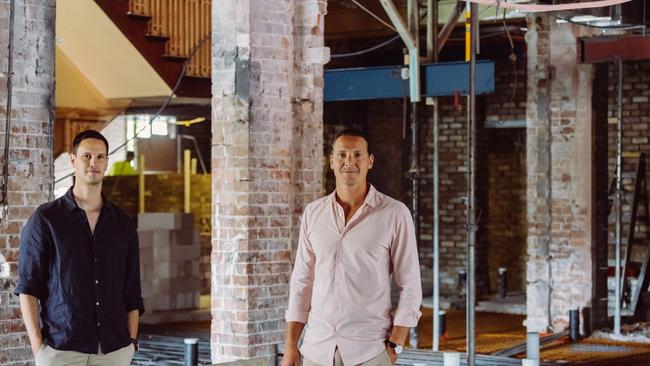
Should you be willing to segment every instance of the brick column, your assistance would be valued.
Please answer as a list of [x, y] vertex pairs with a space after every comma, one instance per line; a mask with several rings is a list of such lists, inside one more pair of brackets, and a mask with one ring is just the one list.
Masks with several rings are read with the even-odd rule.
[[[22, 228], [37, 206], [51, 199], [53, 184], [52, 152], [54, 117], [54, 47], [55, 0], [28, 2], [17, 0], [15, 10], [13, 65], [12, 118], [10, 133], [8, 199], [9, 203], [8, 220], [0, 225], [0, 329], [4, 329], [0, 337], [0, 365], [28, 364], [33, 358], [20, 313], [18, 298], [13, 295], [17, 280], [17, 265], [19, 253], [19, 235]], [[9, 0], [0, 0], [0, 70], [3, 74], [0, 79], [0, 156], [4, 157], [6, 119], [7, 83], [10, 4]]]
[[299, 215], [305, 203], [319, 195], [322, 166], [322, 63], [326, 61], [322, 32], [325, 3], [314, 0], [293, 1], [287, 0], [224, 0], [213, 3], [213, 137], [212, 159], [213, 163], [212, 304], [212, 358], [214, 362], [232, 359], [266, 356], [273, 365], [276, 345], [283, 341], [284, 319], [291, 268], [291, 247]]
[[527, 200], [528, 212], [527, 325], [529, 331], [560, 330], [568, 325], [568, 311], [574, 307], [601, 307], [593, 288], [596, 278], [594, 267], [594, 208], [595, 198], [592, 184], [594, 177], [592, 119], [592, 65], [578, 64], [576, 44], [578, 37], [588, 36], [583, 28], [567, 24], [558, 24], [549, 16], [528, 17], [528, 64], [527, 149], [528, 189]]

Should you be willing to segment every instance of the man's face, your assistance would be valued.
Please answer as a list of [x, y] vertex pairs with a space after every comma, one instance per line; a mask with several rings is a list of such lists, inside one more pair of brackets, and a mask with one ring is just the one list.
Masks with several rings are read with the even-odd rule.
[[355, 136], [341, 136], [334, 142], [333, 151], [330, 157], [330, 167], [334, 172], [337, 182], [349, 186], [365, 183], [368, 170], [372, 168], [374, 161], [374, 156], [368, 153], [368, 148], [367, 143], [364, 138]]
[[105, 144], [99, 139], [88, 138], [83, 140], [78, 146], [76, 153], [70, 153], [70, 161], [75, 170], [76, 181], [91, 185], [100, 184], [103, 178], [108, 164], [108, 158]]

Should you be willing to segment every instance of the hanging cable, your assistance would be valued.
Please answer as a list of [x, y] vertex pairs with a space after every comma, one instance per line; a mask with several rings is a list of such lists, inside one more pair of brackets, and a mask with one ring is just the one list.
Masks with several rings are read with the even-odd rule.
[[390, 24], [381, 18], [373, 12], [362, 5], [357, 1], [355, 0], [349, 0], [353, 3], [382, 24], [394, 31], [397, 32], [397, 30]]
[[7, 221], [8, 213], [8, 194], [9, 174], [10, 142], [12, 107], [12, 99], [13, 95], [12, 91], [13, 69], [13, 53], [15, 14], [15, 0], [10, 0], [10, 7], [9, 35], [8, 46], [8, 61], [7, 84], [6, 118], [5, 131], [5, 139], [3, 167], [2, 181], [0, 183], [0, 223], [3, 223]]
[[338, 58], [343, 58], [357, 56], [372, 52], [385, 46], [399, 39], [400, 39], [400, 35], [397, 35], [381, 43], [366, 49], [358, 51], [347, 53], [340, 54], [336, 54], [329, 56], [333, 59]]
[[[131, 141], [137, 138], [139, 134], [143, 132], [145, 129], [150, 128], [154, 121], [167, 106], [175, 94], [187, 70], [189, 63], [198, 50], [207, 40], [211, 38], [211, 34], [207, 34], [192, 48], [186, 60], [184, 61], [181, 72], [175, 84], [170, 93], [159, 109], [156, 112], [150, 119], [147, 124], [135, 133], [134, 136], [128, 139], [123, 143], [109, 152], [109, 156], [112, 155], [124, 147]], [[56, 184], [74, 175], [74, 173], [71, 173], [55, 181]]]

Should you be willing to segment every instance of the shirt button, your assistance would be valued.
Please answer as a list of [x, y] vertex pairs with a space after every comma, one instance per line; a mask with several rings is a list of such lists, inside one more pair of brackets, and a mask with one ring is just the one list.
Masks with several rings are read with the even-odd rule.
[[99, 306], [99, 302], [96, 302], [96, 306]]
[[94, 261], [96, 264], [98, 262], [98, 258], [95, 258]]
[[97, 322], [97, 325], [98, 327], [102, 325], [101, 324], [100, 322]]
[[94, 284], [98, 284], [99, 281], [97, 280], [93, 281], [96, 283]]

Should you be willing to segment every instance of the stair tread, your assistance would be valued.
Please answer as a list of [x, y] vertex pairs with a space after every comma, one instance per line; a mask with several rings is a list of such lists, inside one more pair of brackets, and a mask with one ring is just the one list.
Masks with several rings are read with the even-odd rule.
[[134, 20], [139, 20], [148, 21], [152, 19], [152, 17], [147, 15], [140, 14], [129, 12], [127, 12], [128, 17]]

